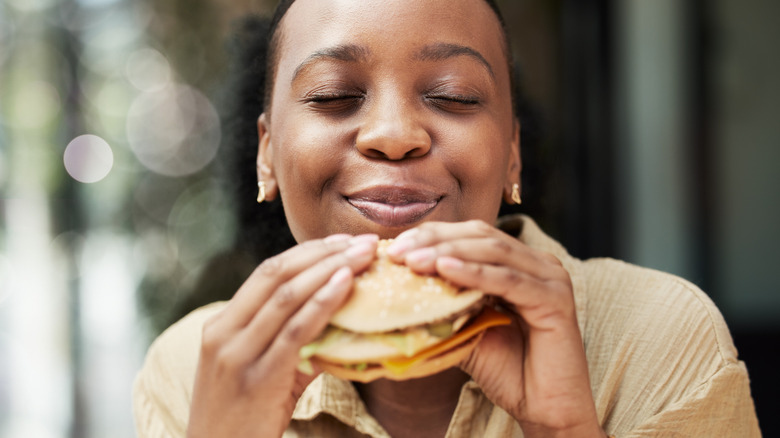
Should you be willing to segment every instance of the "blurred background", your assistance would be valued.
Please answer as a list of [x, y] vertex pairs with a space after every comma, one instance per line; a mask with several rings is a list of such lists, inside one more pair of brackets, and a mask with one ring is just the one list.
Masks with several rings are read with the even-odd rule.
[[[184, 312], [215, 297], [193, 294], [211, 260], [231, 250], [236, 230], [235, 206], [219, 180], [215, 160], [229, 135], [223, 121], [228, 38], [236, 20], [246, 13], [268, 14], [274, 0], [0, 0], [0, 438], [122, 438], [135, 436], [130, 403], [131, 383], [152, 338]], [[535, 123], [543, 133], [525, 165], [524, 208], [578, 257], [611, 256], [675, 273], [701, 286], [723, 311], [752, 379], [752, 388], [764, 436], [780, 436], [777, 370], [780, 366], [780, 256], [780, 55], [780, 2], [771, 0], [507, 0], [502, 3], [527, 95], [535, 105]], [[226, 279], [220, 296], [231, 296], [236, 279]]]

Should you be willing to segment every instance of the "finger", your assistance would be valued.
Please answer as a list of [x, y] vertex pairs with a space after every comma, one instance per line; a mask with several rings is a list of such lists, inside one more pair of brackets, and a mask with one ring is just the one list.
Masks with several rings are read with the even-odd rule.
[[292, 367], [297, 366], [300, 360], [299, 354], [301, 347], [313, 341], [325, 328], [329, 322], [331, 315], [343, 304], [352, 288], [354, 275], [352, 270], [348, 268], [340, 268], [331, 277], [327, 283], [314, 294], [310, 300], [306, 302], [298, 312], [289, 319], [272, 343], [263, 359], [256, 364], [255, 368], [256, 372], [261, 373], [269, 367], [283, 366]]
[[240, 288], [223, 312], [220, 314], [218, 323], [223, 324], [230, 330], [236, 330], [248, 324], [256, 313], [260, 309], [279, 286], [302, 271], [329, 256], [344, 251], [351, 246], [360, 244], [365, 241], [376, 241], [377, 237], [373, 235], [364, 235], [351, 238], [347, 235], [335, 235], [328, 238], [309, 241], [294, 247], [283, 253], [265, 260], [258, 266]]
[[528, 272], [541, 278], [561, 276], [561, 265], [558, 259], [551, 255], [531, 248], [516, 239], [481, 221], [473, 221], [459, 224], [437, 223], [432, 226], [420, 227], [400, 235], [389, 249], [388, 253], [394, 253], [396, 261], [405, 264], [417, 272], [431, 274], [436, 273], [435, 264], [437, 257], [450, 256], [470, 261], [498, 265], [504, 265]]
[[[332, 255], [303, 271], [279, 287], [253, 317], [251, 322], [230, 341], [229, 351], [233, 351], [240, 361], [252, 361], [261, 355], [276, 337], [284, 333], [286, 327], [294, 316], [305, 304], [316, 296], [315, 303], [340, 298], [340, 294], [327, 294], [333, 287], [332, 282], [334, 274], [346, 268], [350, 273], [364, 270], [375, 256], [377, 243], [368, 241], [352, 246], [343, 252]], [[289, 339], [302, 337], [296, 332], [293, 337], [287, 334]], [[333, 303], [329, 301], [323, 307], [334, 307]], [[322, 316], [329, 319], [330, 313]], [[336, 280], [341, 279], [342, 273]], [[325, 290], [322, 294], [316, 293]]]
[[452, 240], [439, 243], [431, 247], [423, 248], [409, 252], [405, 258], [405, 263], [415, 271], [436, 272], [436, 260], [441, 257], [452, 257], [467, 261], [491, 265], [509, 267], [529, 274], [542, 280], [564, 278], [568, 275], [559, 260], [550, 254], [533, 249], [524, 244], [511, 236], [500, 234], [495, 234], [490, 236]]
[[501, 298], [506, 302], [514, 306], [517, 313], [521, 315], [526, 322], [537, 328], [545, 326], [554, 319], [562, 318], [569, 319], [576, 314], [570, 280], [566, 278], [542, 280], [528, 273], [503, 266], [496, 266], [479, 263], [467, 262], [451, 257], [442, 257], [437, 260], [436, 267], [442, 276], [466, 287], [480, 289], [487, 293]]
[[494, 232], [501, 232], [494, 227], [480, 220], [472, 220], [472, 221], [453, 223], [441, 222], [426, 222], [415, 228], [405, 231], [397, 236], [387, 250], [388, 255], [396, 262], [402, 262], [406, 254], [417, 249], [431, 246], [443, 241], [460, 238], [464, 238], [484, 236]]

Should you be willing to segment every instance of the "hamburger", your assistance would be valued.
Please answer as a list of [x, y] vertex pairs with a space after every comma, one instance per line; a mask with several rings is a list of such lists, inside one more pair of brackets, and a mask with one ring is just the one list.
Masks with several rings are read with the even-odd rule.
[[332, 317], [328, 326], [316, 340], [301, 349], [302, 370], [311, 371], [313, 362], [326, 372], [342, 379], [367, 382], [380, 378], [403, 380], [431, 375], [454, 366], [467, 357], [476, 346], [487, 328], [510, 323], [510, 318], [490, 306], [486, 295], [478, 290], [461, 288], [437, 276], [417, 274], [406, 266], [392, 262], [385, 252], [391, 240], [381, 240], [378, 246], [377, 257], [367, 270], [355, 277], [352, 293], [340, 310]]

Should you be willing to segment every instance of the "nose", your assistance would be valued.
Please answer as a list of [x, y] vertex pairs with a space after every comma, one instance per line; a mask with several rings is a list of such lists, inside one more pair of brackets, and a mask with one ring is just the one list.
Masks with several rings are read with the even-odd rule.
[[379, 158], [391, 160], [398, 160], [425, 156], [431, 149], [431, 137], [418, 118], [418, 114], [413, 105], [405, 104], [397, 100], [388, 99], [384, 102], [378, 101], [369, 106], [356, 138], [356, 147], [363, 155], [373, 158]]

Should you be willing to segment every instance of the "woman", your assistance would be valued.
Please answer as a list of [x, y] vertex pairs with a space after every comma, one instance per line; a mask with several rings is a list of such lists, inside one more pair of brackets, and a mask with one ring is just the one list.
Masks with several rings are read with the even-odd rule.
[[[502, 220], [513, 236], [493, 226], [502, 203], [520, 203], [520, 127], [513, 108], [509, 48], [497, 9], [491, 1], [463, 0], [299, 0], [283, 3], [272, 26], [264, 113], [258, 118], [259, 146], [257, 155], [258, 201], [282, 200], [289, 229], [299, 245], [261, 263], [228, 303], [218, 303], [196, 311], [163, 334], [151, 349], [136, 385], [135, 406], [139, 436], [239, 437], [292, 436], [522, 436], [526, 437], [683, 436], [759, 436], [744, 366], [739, 362], [722, 318], [705, 295], [681, 279], [610, 260], [577, 261], [526, 217]], [[475, 287], [499, 298], [514, 318], [513, 325], [491, 329], [468, 359], [457, 367], [430, 377], [403, 382], [378, 381], [354, 385], [323, 374], [310, 376], [297, 370], [299, 348], [316, 338], [351, 290], [352, 278], [372, 261], [378, 238], [397, 238], [388, 251], [395, 260], [421, 272], [435, 272], [463, 286]]]

